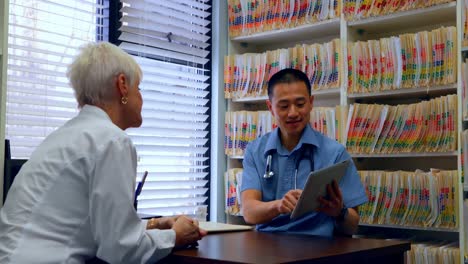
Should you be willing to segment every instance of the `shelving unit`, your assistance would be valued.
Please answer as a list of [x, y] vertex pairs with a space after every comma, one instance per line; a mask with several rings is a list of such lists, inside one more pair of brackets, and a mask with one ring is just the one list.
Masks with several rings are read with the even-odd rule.
[[[334, 19], [309, 25], [303, 25], [296, 28], [289, 28], [233, 38], [228, 43], [228, 54], [241, 54], [249, 52], [257, 53], [280, 48], [288, 48], [298, 44], [324, 43], [338, 37], [341, 41], [341, 85], [340, 89], [321, 90], [312, 92], [315, 98], [313, 106], [348, 106], [353, 103], [400, 104], [412, 103], [450, 94], [456, 94], [461, 95], [462, 89], [461, 81], [453, 84], [383, 91], [368, 93], [358, 93], [348, 94], [347, 87], [347, 43], [359, 41], [373, 40], [408, 33], [414, 33], [427, 30], [428, 31], [445, 26], [457, 26], [457, 47], [458, 51], [457, 62], [457, 80], [461, 80], [461, 51], [468, 51], [468, 47], [462, 48], [461, 43], [462, 34], [461, 30], [461, 18], [462, 0], [421, 9], [398, 12], [392, 14], [353, 21], [345, 21], [343, 14], [340, 19]], [[459, 174], [458, 190], [460, 190], [458, 199], [459, 209], [458, 229], [442, 228], [427, 228], [410, 226], [363, 224], [359, 225], [369, 230], [382, 228], [400, 230], [405, 232], [432, 233], [444, 233], [448, 233], [448, 238], [457, 240], [460, 247], [461, 263], [464, 263], [464, 252], [465, 244], [463, 232], [464, 228], [463, 217], [463, 185], [461, 181], [461, 145], [459, 136], [457, 151], [445, 152], [402, 153], [392, 154], [351, 154], [359, 170], [409, 170], [437, 168], [447, 170], [458, 170]], [[266, 110], [265, 103], [266, 97], [226, 100], [227, 111], [250, 110], [255, 109]], [[243, 156], [226, 156], [227, 168], [241, 168]], [[461, 96], [458, 96], [458, 113], [457, 126], [460, 133], [462, 129]], [[341, 143], [345, 144], [344, 130]]]
[[[8, 33], [9, 1], [5, 0], [6, 1], [0, 1], [0, 149], [4, 150], [5, 138], [5, 125], [6, 89], [7, 63], [8, 47]], [[3, 179], [4, 163], [0, 162], [0, 197], [3, 197]], [[0, 161], [4, 160], [4, 152], [0, 150]], [[2, 205], [2, 199], [0, 202], [0, 208]]]
[[[364, 227], [372, 232], [380, 232], [382, 228], [388, 228], [402, 230], [406, 233], [416, 232], [420, 233], [435, 232], [451, 232], [450, 241], [458, 241], [461, 254], [460, 263], [464, 262], [464, 251], [463, 194], [463, 186], [461, 182], [460, 143], [458, 143], [457, 151], [444, 153], [437, 152], [431, 153], [368, 154], [352, 154], [358, 168], [362, 170], [411, 170], [420, 169], [427, 170], [431, 168], [458, 170], [459, 174], [458, 191], [458, 202], [459, 216], [457, 220], [459, 227], [455, 229], [435, 228], [431, 227], [425, 228], [410, 226], [402, 226], [360, 223], [360, 226]], [[460, 43], [461, 35], [459, 23], [460, 19], [457, 6], [461, 3], [453, 2], [423, 9], [406, 11], [380, 17], [375, 17], [352, 22], [348, 22], [347, 37], [349, 42], [373, 40], [400, 34], [411, 33], [438, 28], [442, 26], [457, 26], [457, 47], [461, 47]], [[363, 101], [367, 103], [402, 104], [419, 102], [423, 99], [433, 98], [449, 94], [461, 94], [461, 81], [455, 84], [427, 87], [418, 87], [407, 89], [360, 94], [348, 94], [347, 99], [347, 104]], [[458, 96], [458, 117], [456, 121], [460, 132], [461, 130], [461, 96]], [[460, 69], [460, 56], [458, 56], [457, 69]], [[459, 72], [457, 80], [461, 80]], [[438, 239], [436, 234], [434, 239]]]

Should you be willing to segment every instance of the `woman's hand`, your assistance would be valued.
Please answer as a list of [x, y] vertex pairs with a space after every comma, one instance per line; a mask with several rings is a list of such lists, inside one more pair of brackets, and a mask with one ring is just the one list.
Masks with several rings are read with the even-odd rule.
[[155, 218], [151, 218], [147, 223], [147, 229], [171, 229], [179, 217], [180, 216], [174, 216], [172, 217], [167, 217]]
[[207, 234], [207, 231], [199, 228], [198, 225], [198, 221], [184, 216], [179, 216], [175, 222], [172, 228], [176, 233], [176, 237], [175, 246], [178, 247], [193, 243], [199, 240]]

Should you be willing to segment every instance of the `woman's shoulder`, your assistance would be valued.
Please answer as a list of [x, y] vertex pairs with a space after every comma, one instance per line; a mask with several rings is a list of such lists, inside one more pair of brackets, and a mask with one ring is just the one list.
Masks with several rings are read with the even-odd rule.
[[82, 153], [96, 152], [103, 149], [112, 144], [120, 144], [120, 145], [133, 148], [133, 145], [129, 136], [122, 130], [108, 120], [96, 117], [87, 118], [83, 118], [79, 115], [72, 119], [64, 125], [49, 135], [40, 146], [43, 151], [50, 152], [59, 151], [75, 152], [75, 155], [81, 155], [78, 153]]

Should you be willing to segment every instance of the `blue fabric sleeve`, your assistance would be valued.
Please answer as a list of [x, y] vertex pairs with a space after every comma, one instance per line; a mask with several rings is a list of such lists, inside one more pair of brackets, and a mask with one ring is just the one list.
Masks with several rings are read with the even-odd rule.
[[341, 180], [339, 184], [342, 194], [343, 198], [344, 206], [348, 208], [352, 208], [367, 202], [368, 200], [366, 193], [363, 186], [359, 175], [352, 159], [348, 152], [344, 148], [341, 153], [335, 162], [337, 163], [351, 158], [351, 162], [347, 170], [345, 176]]
[[255, 159], [259, 157], [255, 157], [252, 149], [254, 149], [252, 143], [249, 143], [247, 146], [244, 157], [243, 164], [243, 171], [241, 187], [241, 194], [244, 190], [253, 189], [261, 191], [261, 184], [260, 180], [259, 171], [257, 168], [255, 160]]

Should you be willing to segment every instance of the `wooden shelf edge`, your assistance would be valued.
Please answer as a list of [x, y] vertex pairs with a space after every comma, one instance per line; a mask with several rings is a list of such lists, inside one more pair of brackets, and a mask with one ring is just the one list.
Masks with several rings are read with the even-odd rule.
[[[330, 88], [332, 89], [316, 90], [311, 92], [311, 95], [319, 97], [323, 97], [330, 96], [339, 95], [341, 89], [339, 88]], [[232, 100], [232, 102], [260, 102], [264, 101], [268, 99], [268, 96], [260, 96], [258, 97], [253, 97], [235, 98], [231, 98], [233, 99], [225, 98], [228, 100]]]
[[397, 19], [401, 17], [404, 17], [424, 14], [427, 13], [435, 12], [438, 10], [448, 9], [452, 8], [456, 8], [456, 2], [449, 2], [451, 3], [446, 3], [432, 6], [424, 8], [413, 9], [411, 10], [401, 11], [386, 15], [369, 17], [357, 20], [348, 21], [348, 26], [357, 26], [369, 24], [376, 22], [379, 22], [389, 20]]
[[[354, 158], [400, 158], [409, 157], [456, 157], [458, 154], [457, 150], [452, 152], [432, 152], [410, 153], [392, 153], [386, 154], [374, 153], [366, 154], [350, 153], [351, 157]], [[245, 157], [243, 156], [237, 155], [235, 156], [228, 156], [228, 158], [233, 159], [242, 159]]]
[[339, 30], [340, 22], [340, 17], [331, 19], [320, 21], [313, 23], [305, 24], [290, 28], [277, 29], [246, 35], [238, 36], [231, 38], [231, 41], [237, 42], [241, 42], [246, 43], [259, 41], [263, 39], [272, 39], [287, 34], [294, 34], [294, 32], [308, 31], [312, 31], [324, 28], [328, 26], [336, 26]]
[[457, 157], [458, 153], [458, 152], [454, 151], [452, 152], [434, 152], [408, 153], [401, 153], [381, 154], [375, 153], [374, 155], [373, 153], [367, 154], [362, 154], [350, 153], [350, 155], [354, 158], [385, 158], [414, 157]]
[[268, 96], [261, 96], [257, 97], [251, 97], [237, 98], [231, 99], [233, 103], [234, 102], [259, 102], [264, 101], [268, 99]]
[[406, 226], [395, 225], [379, 224], [369, 224], [359, 223], [359, 226], [367, 227], [384, 228], [402, 229], [417, 230], [425, 231], [444, 232], [457, 232], [458, 234], [459, 230], [457, 229], [446, 228], [428, 227]]
[[452, 84], [427, 87], [405, 88], [398, 89], [378, 92], [370, 93], [356, 93], [348, 94], [348, 99], [359, 99], [370, 98], [381, 97], [401, 95], [422, 94], [429, 94], [437, 92], [446, 91], [452, 91], [452, 90], [456, 91], [457, 87], [456, 83]]
[[316, 90], [311, 92], [311, 95], [319, 97], [324, 96], [332, 96], [336, 95], [339, 96], [340, 94], [340, 88], [330, 88], [332, 89]]

